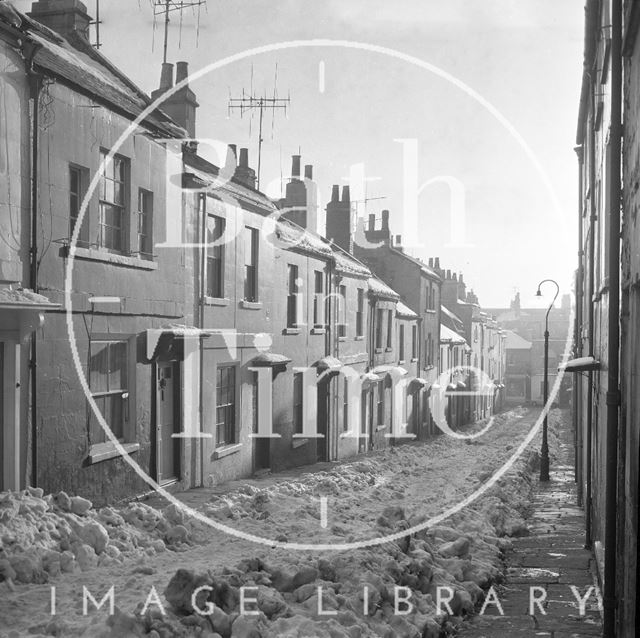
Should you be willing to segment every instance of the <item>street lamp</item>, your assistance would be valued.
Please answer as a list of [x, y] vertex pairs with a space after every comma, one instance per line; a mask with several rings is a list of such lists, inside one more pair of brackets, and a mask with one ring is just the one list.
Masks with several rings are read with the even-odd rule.
[[544, 396], [543, 405], [544, 414], [541, 453], [540, 476], [540, 481], [549, 481], [549, 460], [547, 410], [546, 408], [548, 397], [548, 352], [549, 342], [548, 319], [549, 313], [554, 304], [559, 292], [559, 286], [557, 282], [551, 279], [544, 279], [539, 284], [536, 296], [542, 297], [541, 289], [541, 285], [547, 282], [553, 283], [556, 287], [556, 293], [547, 310], [545, 318], [544, 347], [544, 388], [543, 392]]

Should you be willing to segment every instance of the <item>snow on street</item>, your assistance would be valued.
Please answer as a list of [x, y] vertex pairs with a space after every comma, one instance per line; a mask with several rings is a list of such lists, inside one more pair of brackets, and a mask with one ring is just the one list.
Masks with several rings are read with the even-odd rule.
[[[539, 443], [539, 434], [514, 466], [483, 497], [439, 525], [392, 542], [348, 551], [293, 550], [239, 539], [184, 516], [180, 510], [155, 496], [150, 501], [94, 511], [86, 500], [63, 495], [44, 496], [38, 491], [0, 495], [0, 538], [6, 556], [0, 555], [0, 574], [16, 574], [16, 592], [3, 588], [0, 600], [1, 636], [46, 635], [73, 636], [152, 636], [293, 637], [438, 636], [440, 631], [452, 629], [462, 615], [471, 613], [491, 582], [500, 577], [501, 555], [509, 536], [527, 534], [525, 518]], [[409, 443], [348, 461], [322, 465], [180, 494], [180, 498], [212, 519], [235, 529], [281, 543], [342, 544], [382, 537], [411, 527], [451, 507], [487, 480], [510, 456], [535, 423], [539, 410], [520, 408], [498, 415], [492, 428], [479, 439], [468, 441], [439, 436], [427, 442]], [[112, 586], [116, 614], [109, 617], [109, 599], [98, 611], [90, 598], [83, 615], [83, 585], [99, 603]], [[550, 448], [553, 454], [556, 422], [566, 414], [556, 410], [550, 414]], [[193, 613], [191, 594], [198, 587], [205, 587], [194, 597], [201, 611], [214, 603], [212, 615]], [[55, 590], [55, 616], [51, 612], [53, 586]], [[464, 431], [481, 429], [481, 423]], [[321, 503], [326, 502], [326, 521]]]

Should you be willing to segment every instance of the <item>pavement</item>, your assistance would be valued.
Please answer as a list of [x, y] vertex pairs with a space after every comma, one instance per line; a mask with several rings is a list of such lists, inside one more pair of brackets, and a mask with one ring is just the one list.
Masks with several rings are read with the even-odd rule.
[[[574, 451], [569, 419], [562, 419], [567, 422], [561, 432], [559, 447], [552, 463], [549, 482], [539, 484], [532, 503], [532, 516], [528, 519], [530, 536], [513, 539], [513, 548], [506, 553], [506, 577], [504, 582], [494, 587], [492, 601], [486, 604], [484, 614], [475, 616], [460, 627], [459, 636], [463, 638], [523, 638], [527, 637], [574, 638], [602, 635], [600, 592], [595, 581], [595, 559], [591, 551], [585, 549], [585, 522], [583, 509], [577, 506], [577, 494], [573, 468]], [[540, 598], [540, 604], [531, 604], [532, 598]], [[581, 611], [578, 596], [585, 600]], [[504, 615], [500, 614], [499, 604]]]

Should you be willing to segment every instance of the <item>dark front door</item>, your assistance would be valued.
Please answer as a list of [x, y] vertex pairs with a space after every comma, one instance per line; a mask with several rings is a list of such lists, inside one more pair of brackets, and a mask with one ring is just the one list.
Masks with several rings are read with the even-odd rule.
[[367, 449], [367, 436], [368, 432], [367, 419], [367, 411], [368, 392], [364, 389], [361, 394], [361, 407], [359, 440], [358, 451], [364, 453]]
[[155, 430], [156, 468], [156, 479], [161, 484], [171, 482], [180, 478], [179, 456], [180, 440], [171, 436], [180, 433], [180, 413], [178, 397], [179, 383], [178, 378], [179, 365], [175, 362], [158, 362], [156, 369], [156, 426]]
[[317, 432], [324, 436], [317, 438], [317, 461], [326, 461], [329, 459], [328, 450], [329, 442], [330, 396], [330, 380], [325, 377], [318, 383], [317, 394]]

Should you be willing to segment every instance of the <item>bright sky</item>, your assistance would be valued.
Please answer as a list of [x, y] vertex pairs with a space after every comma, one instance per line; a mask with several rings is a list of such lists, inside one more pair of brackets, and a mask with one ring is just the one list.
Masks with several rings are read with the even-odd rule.
[[[313, 164], [322, 199], [326, 200], [334, 183], [346, 184], [352, 165], [364, 163], [369, 197], [365, 215], [390, 208], [392, 232], [414, 245], [409, 252], [421, 257], [439, 256], [443, 267], [462, 272], [484, 306], [506, 306], [518, 289], [524, 306], [538, 305], [534, 293], [541, 278], [556, 278], [565, 293], [570, 291], [576, 260], [577, 163], [574, 146], [582, 61], [583, 0], [407, 0], [393, 2], [374, 0], [207, 0], [197, 31], [194, 13], [185, 11], [181, 30], [177, 14], [170, 26], [169, 61], [187, 60], [191, 73], [230, 55], [260, 46], [295, 40], [326, 39], [352, 41], [391, 49], [440, 70], [440, 75], [385, 53], [342, 47], [298, 47], [250, 56], [207, 74], [192, 85], [199, 100], [197, 135], [249, 147], [251, 165], [257, 166], [258, 120], [227, 113], [228, 98], [251, 89], [252, 68], [254, 93], [273, 96], [276, 67], [278, 97], [292, 96], [288, 116], [265, 114], [261, 186], [290, 171], [290, 156], [301, 149], [303, 164]], [[149, 93], [158, 86], [162, 58], [162, 23], [153, 24], [152, 0], [100, 0], [102, 52]], [[417, 140], [417, 186], [430, 181], [418, 198], [417, 219], [411, 220], [411, 199], [404, 196], [409, 174], [403, 165], [403, 144], [398, 139]], [[449, 188], [442, 177], [464, 194], [463, 234], [452, 235]], [[442, 76], [451, 76], [491, 104], [506, 126], [469, 94]], [[31, 0], [14, 0], [19, 10], [29, 10]], [[90, 13], [95, 15], [95, 0], [86, 1]], [[321, 62], [324, 67], [324, 87], [321, 81]]]

